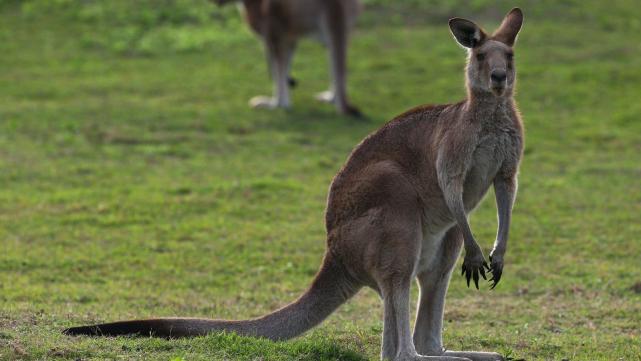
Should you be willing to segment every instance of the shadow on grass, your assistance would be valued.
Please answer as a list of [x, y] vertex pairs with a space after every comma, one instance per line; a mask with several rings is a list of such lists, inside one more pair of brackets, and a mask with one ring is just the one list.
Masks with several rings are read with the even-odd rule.
[[299, 133], [301, 135], [327, 137], [334, 137], [344, 135], [367, 134], [379, 128], [387, 119], [373, 117], [368, 114], [364, 114], [363, 117], [357, 118], [337, 114], [332, 107], [323, 108], [317, 107], [302, 107], [288, 110], [287, 111], [277, 110], [267, 116], [257, 116], [254, 120], [256, 128], [281, 132]]
[[276, 342], [265, 339], [240, 336], [234, 333], [215, 333], [207, 336], [188, 339], [177, 339], [171, 340], [151, 338], [127, 337], [117, 338], [123, 343], [122, 348], [144, 353], [150, 353], [167, 352], [178, 355], [186, 353], [185, 359], [189, 359], [188, 353], [195, 353], [216, 359], [251, 360], [259, 359], [263, 360], [288, 359], [323, 361], [327, 360], [364, 361], [366, 357], [340, 344], [337, 340], [313, 333], [307, 337], [281, 342]]

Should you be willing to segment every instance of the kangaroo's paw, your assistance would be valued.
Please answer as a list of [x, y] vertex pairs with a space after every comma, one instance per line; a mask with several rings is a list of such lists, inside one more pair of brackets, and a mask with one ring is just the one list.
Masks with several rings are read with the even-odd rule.
[[443, 355], [446, 356], [460, 357], [469, 359], [473, 361], [504, 361], [504, 357], [498, 353], [490, 352], [463, 351], [445, 351]]
[[478, 283], [479, 279], [479, 275], [486, 279], [485, 271], [490, 269], [485, 260], [482, 252], [479, 247], [478, 249], [466, 250], [466, 253], [462, 267], [462, 272], [461, 274], [465, 276], [467, 283], [468, 289], [470, 285], [470, 279], [472, 278], [474, 282], [475, 286], [478, 291], [479, 288]]
[[492, 274], [492, 278], [488, 281], [492, 282], [490, 289], [494, 289], [499, 282], [501, 278], [503, 270], [504, 263], [502, 254], [496, 254], [492, 252], [489, 257], [490, 261], [490, 270]]
[[335, 95], [334, 97], [334, 92], [330, 90], [320, 92], [315, 95], [315, 99], [321, 102], [328, 103], [333, 103], [334, 101]]
[[279, 107], [284, 108], [289, 108], [289, 103], [279, 102], [277, 98], [266, 96], [256, 96], [250, 99], [249, 104], [252, 108], [257, 108], [274, 109]]

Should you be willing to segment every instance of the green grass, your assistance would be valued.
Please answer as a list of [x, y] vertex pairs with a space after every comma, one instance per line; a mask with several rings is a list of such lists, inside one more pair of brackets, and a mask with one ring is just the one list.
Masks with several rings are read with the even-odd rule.
[[[63, 328], [83, 323], [149, 316], [196, 316], [238, 318], [258, 316], [291, 301], [307, 287], [319, 264], [324, 250], [323, 212], [328, 184], [356, 143], [393, 116], [417, 104], [452, 102], [463, 98], [462, 71], [465, 53], [454, 43], [441, 16], [428, 17], [429, 8], [410, 1], [394, 18], [386, 15], [394, 5], [374, 0], [351, 44], [349, 86], [353, 100], [369, 115], [366, 122], [336, 116], [333, 108], [313, 101], [312, 94], [325, 88], [328, 80], [325, 50], [310, 42], [302, 43], [295, 59], [294, 74], [300, 81], [291, 111], [253, 111], [246, 106], [248, 98], [271, 90], [259, 44], [230, 9], [204, 18], [189, 11], [170, 17], [131, 18], [124, 16], [110, 22], [111, 7], [101, 12], [41, 9], [37, 3], [0, 2], [0, 174], [0, 360], [82, 359], [219, 360], [351, 360], [376, 359], [379, 353], [382, 309], [378, 295], [365, 289], [318, 328], [293, 341], [278, 343], [221, 334], [189, 340], [68, 338], [59, 333]], [[641, 360], [641, 221], [641, 102], [641, 36], [637, 4], [630, 0], [608, 5], [595, 0], [560, 5], [547, 1], [530, 12], [517, 46], [518, 100], [526, 124], [527, 142], [504, 277], [496, 291], [466, 289], [463, 278], [455, 275], [448, 296], [444, 337], [447, 348], [493, 350], [528, 360]], [[496, 227], [494, 204], [491, 193], [473, 216], [473, 230], [486, 251], [491, 247]], [[508, 11], [480, 0], [472, 10], [452, 1], [452, 15], [482, 17], [487, 28], [497, 25], [496, 14]]]

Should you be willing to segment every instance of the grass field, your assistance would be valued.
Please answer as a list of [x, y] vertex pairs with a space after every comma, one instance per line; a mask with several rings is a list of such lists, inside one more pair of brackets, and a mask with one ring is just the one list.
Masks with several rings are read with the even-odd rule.
[[[371, 0], [351, 44], [349, 89], [353, 100], [368, 116], [359, 121], [337, 116], [331, 107], [314, 102], [313, 93], [325, 89], [328, 79], [324, 49], [312, 42], [302, 43], [296, 56], [293, 73], [300, 81], [291, 111], [255, 111], [246, 107], [249, 97], [271, 91], [259, 43], [240, 22], [234, 9], [184, 12], [173, 22], [152, 12], [145, 18], [112, 17], [94, 1], [76, 13], [63, 6], [74, 1], [56, 1], [62, 9], [38, 6], [39, 2], [0, 1], [0, 360], [96, 359], [199, 360], [362, 360], [379, 358], [382, 306], [377, 294], [365, 289], [317, 329], [284, 344], [220, 334], [188, 340], [162, 340], [146, 338], [68, 338], [59, 332], [70, 325], [147, 316], [193, 316], [239, 318], [258, 316], [291, 301], [306, 288], [318, 268], [324, 249], [323, 213], [328, 185], [354, 145], [390, 118], [417, 104], [459, 101], [464, 95], [462, 71], [465, 55], [447, 31], [446, 16], [478, 17], [491, 29], [510, 6], [493, 7], [480, 0], [470, 9], [460, 0], [436, 15], [416, 0], [391, 4]], [[641, 11], [635, 1], [587, 1], [523, 3], [526, 21], [516, 49], [519, 74], [518, 100], [526, 126], [526, 147], [504, 276], [496, 291], [467, 289], [463, 277], [453, 276], [446, 309], [445, 346], [451, 349], [491, 349], [519, 360], [641, 360], [641, 56]], [[474, 233], [488, 255], [496, 229], [495, 208], [491, 193], [472, 217]]]

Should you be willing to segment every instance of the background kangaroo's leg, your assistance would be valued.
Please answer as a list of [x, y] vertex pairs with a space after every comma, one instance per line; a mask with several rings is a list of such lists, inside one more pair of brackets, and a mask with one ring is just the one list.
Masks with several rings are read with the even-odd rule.
[[467, 351], [444, 351], [442, 340], [442, 329], [445, 300], [447, 290], [453, 269], [460, 254], [463, 242], [462, 232], [459, 227], [455, 226], [447, 232], [433, 264], [417, 276], [420, 288], [420, 296], [413, 338], [416, 349], [420, 354], [450, 356], [467, 358], [476, 361], [489, 361], [504, 360], [499, 354], [495, 353]]
[[269, 27], [264, 40], [266, 53], [268, 60], [268, 64], [274, 88], [272, 97], [264, 96], [257, 96], [252, 98], [249, 103], [253, 108], [273, 108], [280, 107], [287, 108], [290, 106], [289, 87], [289, 73], [292, 59], [295, 48], [295, 42], [289, 39], [284, 38], [283, 30], [273, 25]]
[[266, 44], [267, 51], [270, 58], [271, 71], [274, 90], [272, 97], [266, 96], [257, 96], [252, 98], [249, 103], [252, 108], [274, 108], [279, 107], [288, 108], [290, 105], [289, 88], [288, 71], [293, 54], [294, 46], [289, 44], [273, 45]]
[[321, 102], [328, 103], [334, 103], [335, 97], [335, 80], [333, 74], [332, 65], [332, 55], [330, 52], [329, 43], [330, 45], [330, 32], [329, 27], [331, 26], [328, 20], [323, 19], [321, 23], [321, 35], [320, 39], [321, 44], [325, 47], [328, 53], [329, 66], [330, 74], [330, 79], [329, 86], [328, 90], [319, 92], [315, 95], [315, 99]]
[[[272, 56], [268, 50], [265, 43], [265, 52], [267, 67], [269, 73], [270, 79], [272, 81], [276, 78], [275, 71], [272, 59]], [[295, 88], [298, 84], [298, 80], [291, 75], [291, 59], [293, 56], [294, 50], [292, 50], [289, 57], [288, 62], [289, 66], [288, 67], [288, 84], [291, 88]]]
[[348, 26], [343, 7], [339, 0], [327, 0], [327, 11], [324, 15], [324, 32], [326, 35], [332, 75], [332, 85], [330, 91], [321, 93], [316, 97], [326, 101], [332, 99], [339, 112], [345, 114], [353, 116], [360, 116], [361, 114], [357, 108], [349, 104], [346, 92], [346, 81], [347, 73], [346, 66], [348, 35]]

